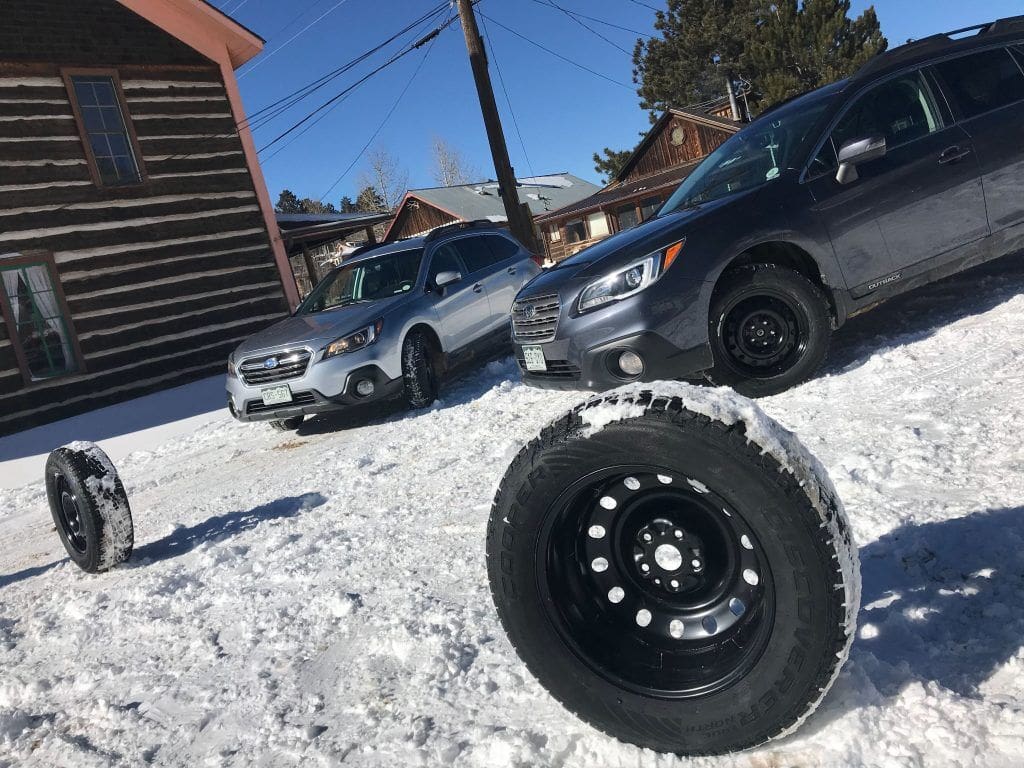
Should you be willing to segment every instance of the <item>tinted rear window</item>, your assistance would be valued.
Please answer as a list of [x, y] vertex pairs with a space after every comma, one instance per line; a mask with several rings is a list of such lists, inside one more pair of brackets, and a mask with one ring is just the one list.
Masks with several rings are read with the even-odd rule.
[[489, 236], [484, 238], [494, 254], [497, 262], [503, 262], [514, 258], [519, 252], [519, 246], [507, 238], [500, 236]]
[[1000, 48], [977, 53], [940, 63], [935, 65], [949, 91], [952, 98], [959, 106], [965, 118], [970, 118], [1024, 99], [1024, 74], [1008, 50]]

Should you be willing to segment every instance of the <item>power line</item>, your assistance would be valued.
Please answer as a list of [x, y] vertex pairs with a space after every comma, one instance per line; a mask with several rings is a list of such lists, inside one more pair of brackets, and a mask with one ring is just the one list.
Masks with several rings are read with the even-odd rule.
[[258, 61], [252, 66], [237, 75], [239, 79], [249, 74], [268, 60], [278, 53], [293, 41], [318, 23], [335, 10], [349, 1], [347, 0], [339, 0], [334, 5], [287, 40]]
[[450, 16], [431, 38], [428, 47], [408, 81], [383, 119], [361, 150], [343, 172], [323, 195], [319, 198], [321, 202], [333, 191], [348, 174], [362, 157], [384, 127], [398, 107], [423, 67], [442, 29], [446, 28], [451, 24], [452, 20]]
[[637, 5], [644, 7], [653, 11], [657, 11], [662, 10], [648, 4], [639, 0], [629, 0]]
[[[646, 32], [628, 27], [580, 12], [576, 10], [565, 9], [559, 6], [559, 9], [576, 17], [582, 18], [612, 28], [621, 30], [642, 37], [650, 39], [652, 35]], [[550, 4], [542, 0], [532, 0], [540, 4]]]
[[378, 73], [410, 53], [428, 43], [444, 29], [452, 23], [450, 19], [423, 38], [393, 56], [384, 63], [367, 74], [348, 87], [324, 102], [271, 141], [259, 149], [260, 154], [273, 146], [299, 128], [324, 110], [329, 108]]
[[590, 32], [600, 39], [612, 46], [623, 53], [630, 55], [631, 52], [622, 47], [587, 24], [571, 12], [559, 5], [553, 0], [533, 0], [536, 4], [546, 5], [561, 12], [578, 25]]
[[576, 67], [607, 81], [633, 91], [633, 86], [605, 75], [538, 43], [494, 19], [488, 16], [485, 16], [482, 12], [478, 12], [480, 16], [519, 38], [544, 51]]

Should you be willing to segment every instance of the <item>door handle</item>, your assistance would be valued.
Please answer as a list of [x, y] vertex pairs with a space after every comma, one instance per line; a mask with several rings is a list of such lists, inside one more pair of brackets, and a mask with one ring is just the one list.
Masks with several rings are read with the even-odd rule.
[[961, 148], [958, 144], [944, 149], [940, 154], [938, 160], [939, 164], [950, 164], [958, 162], [968, 156], [972, 151], [968, 148]]
[[509, 267], [507, 271], [509, 275], [515, 275], [516, 273], [516, 268], [514, 267]]
[[484, 290], [482, 284], [478, 283], [474, 285], [472, 290], [476, 293], [480, 293]]

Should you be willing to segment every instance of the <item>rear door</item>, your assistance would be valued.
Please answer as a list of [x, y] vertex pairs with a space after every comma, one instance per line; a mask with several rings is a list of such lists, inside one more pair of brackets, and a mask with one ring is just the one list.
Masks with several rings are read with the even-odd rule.
[[493, 253], [495, 260], [494, 268], [499, 279], [495, 281], [497, 287], [489, 293], [492, 311], [503, 315], [502, 320], [506, 323], [510, 322], [511, 305], [522, 287], [539, 272], [539, 268], [516, 240], [499, 234], [492, 234], [483, 238]]
[[[988, 211], [989, 223], [993, 234], [1000, 233], [1009, 241], [1002, 244], [1002, 251], [1014, 250], [1024, 245], [1024, 220], [1024, 70], [1024, 52], [1000, 47], [951, 59], [934, 65], [935, 72], [964, 130], [970, 135], [979, 166]], [[1008, 231], [1014, 226], [1022, 232]]]
[[[487, 332], [486, 323], [490, 316], [488, 297], [484, 286], [469, 276], [469, 269], [452, 242], [447, 242], [439, 245], [431, 254], [431, 261], [427, 276], [427, 284], [434, 293], [434, 307], [437, 313], [442, 332], [442, 342], [445, 352], [453, 352], [467, 345]], [[436, 287], [436, 276], [445, 270], [459, 272], [463, 276], [461, 280], [440, 290]]]
[[489, 304], [487, 316], [481, 319], [481, 326], [485, 329], [483, 333], [490, 333], [501, 327], [502, 323], [508, 321], [512, 299], [507, 297], [510, 289], [508, 282], [508, 266], [499, 261], [499, 257], [488, 243], [489, 237], [482, 235], [470, 235], [451, 241], [469, 270], [469, 279], [475, 285], [482, 286], [489, 298]]
[[[873, 283], [887, 276], [899, 281], [904, 269], [981, 238], [989, 232], [978, 167], [969, 135], [945, 115], [935, 92], [919, 69], [887, 79], [858, 95], [841, 116], [810, 169], [815, 174], [808, 183], [815, 199], [815, 210], [827, 228], [848, 284], [856, 295], [864, 295], [879, 287]], [[876, 135], [885, 136], [888, 150], [884, 157], [857, 166], [859, 179], [844, 185], [836, 181], [837, 152], [846, 141]]]

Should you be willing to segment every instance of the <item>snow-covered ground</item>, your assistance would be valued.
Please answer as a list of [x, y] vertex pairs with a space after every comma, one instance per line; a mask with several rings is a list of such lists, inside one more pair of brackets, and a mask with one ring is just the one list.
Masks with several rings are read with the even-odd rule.
[[520, 665], [497, 623], [484, 577], [483, 540], [491, 495], [509, 459], [544, 423], [581, 399], [583, 394], [539, 391], [520, 385], [513, 363], [502, 361], [455, 385], [429, 411], [317, 420], [295, 436], [217, 418], [159, 446], [136, 451], [118, 462], [135, 514], [137, 549], [129, 564], [97, 577], [84, 576], [64, 558], [38, 482], [4, 494], [0, 507], [0, 765], [457, 766], [818, 766], [1020, 766], [1024, 748], [1024, 307], [1024, 264], [1018, 257], [925, 289], [854, 321], [838, 335], [826, 375], [760, 405], [799, 435], [828, 468], [855, 526], [864, 576], [864, 608], [849, 664], [820, 710], [795, 736], [752, 753], [687, 762], [621, 744], [581, 724], [545, 694]]

